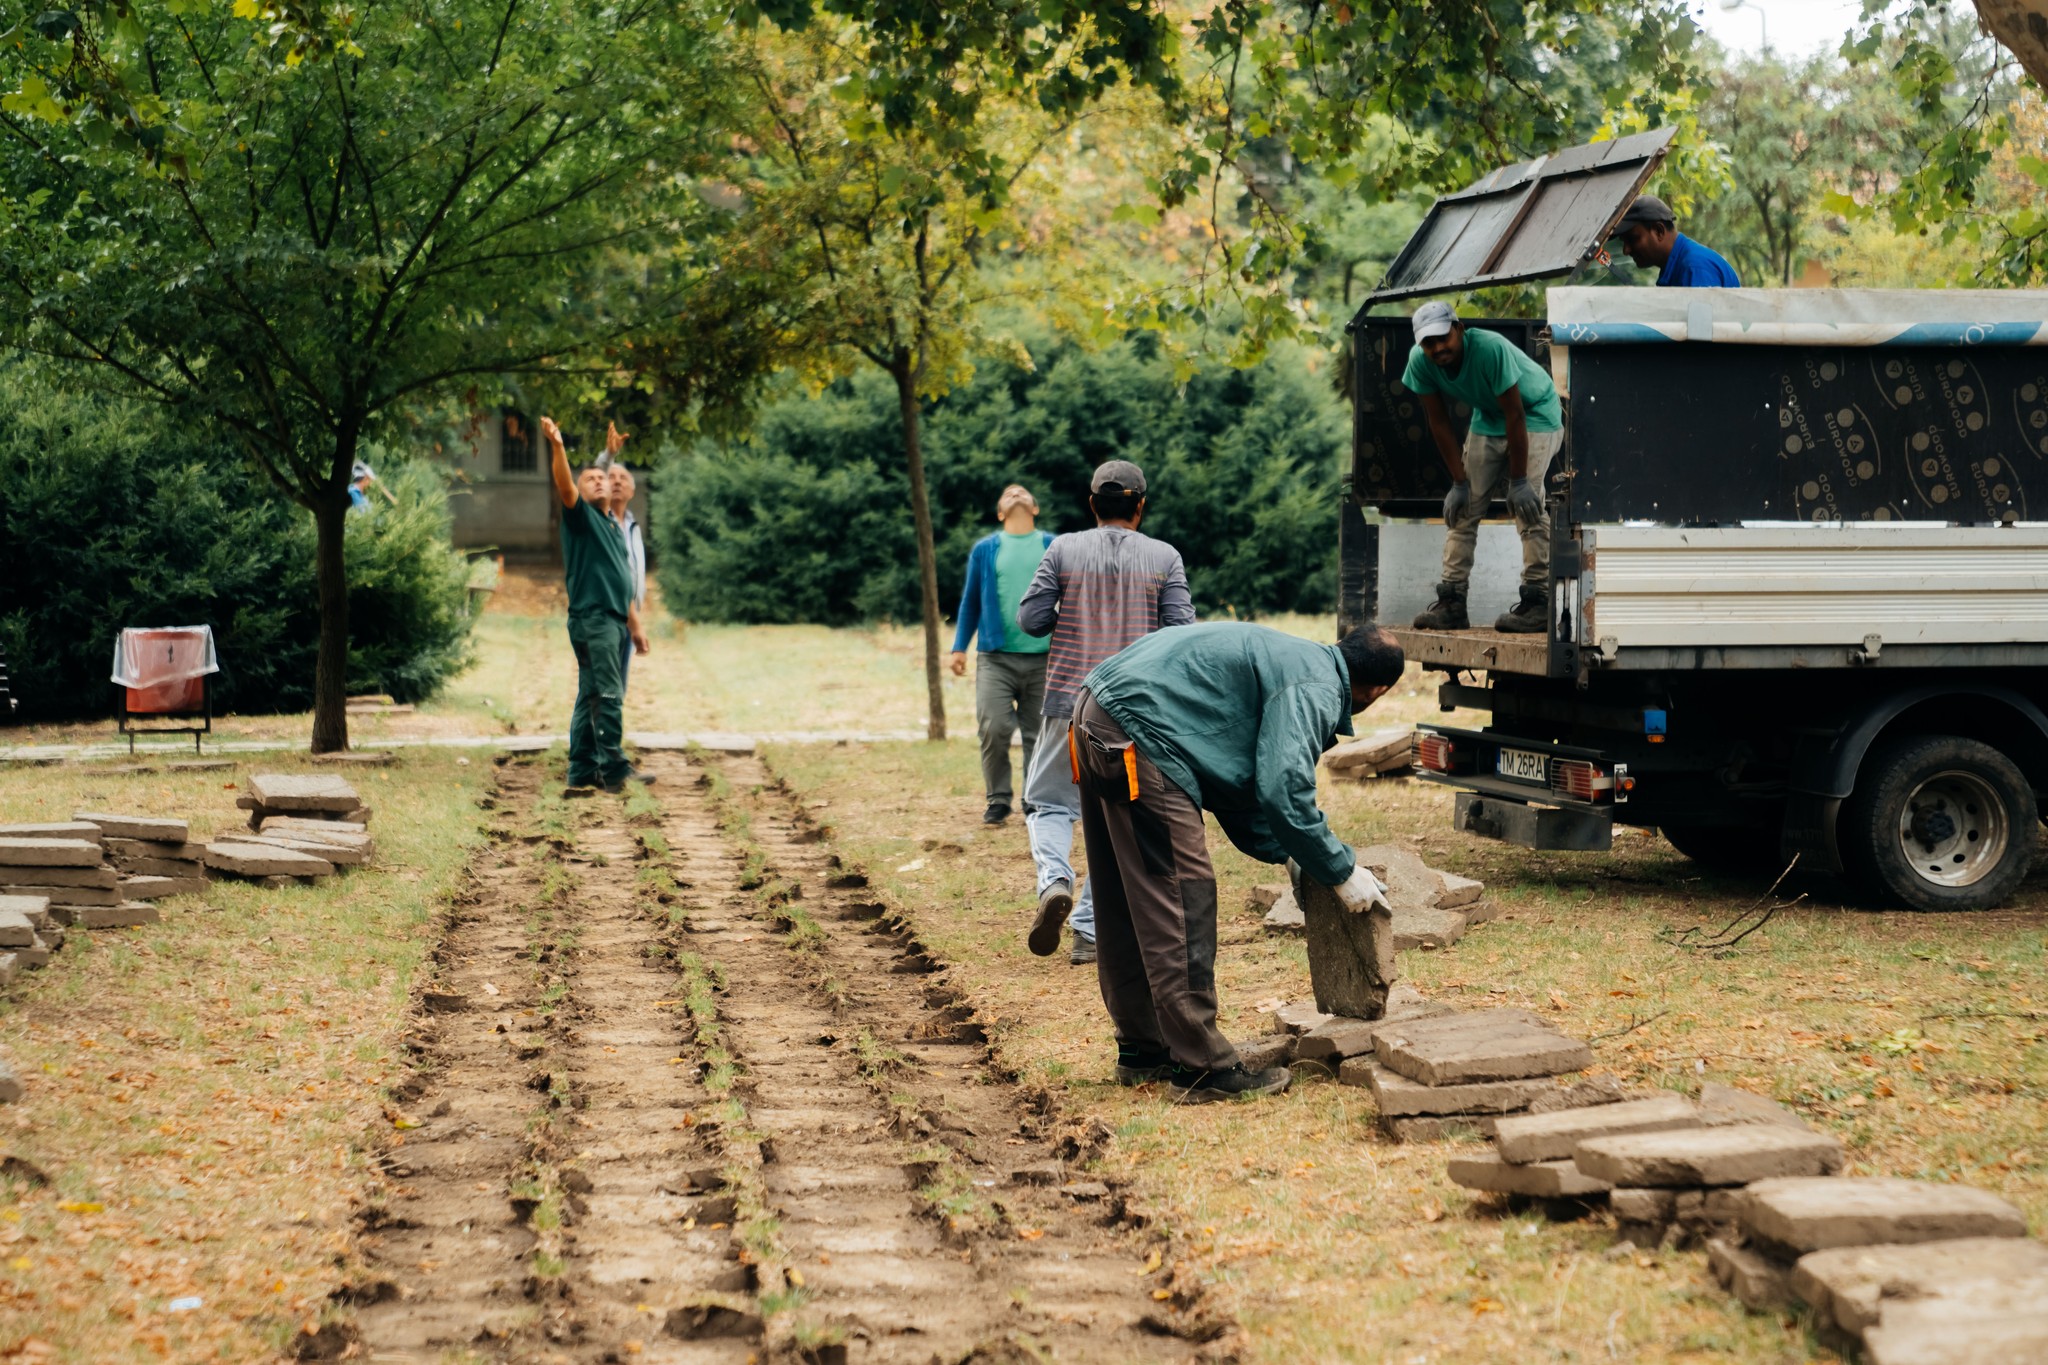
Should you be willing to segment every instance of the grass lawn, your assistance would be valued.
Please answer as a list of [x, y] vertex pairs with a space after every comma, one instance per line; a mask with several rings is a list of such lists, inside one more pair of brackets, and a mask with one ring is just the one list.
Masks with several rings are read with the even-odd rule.
[[[25, 1079], [26, 1098], [0, 1110], [0, 1150], [46, 1173], [48, 1187], [0, 1174], [0, 1360], [267, 1360], [325, 1308], [350, 1239], [366, 1133], [384, 1124], [385, 1092], [407, 1069], [399, 1048], [413, 974], [433, 940], [432, 921], [461, 883], [488, 760], [412, 750], [391, 768], [352, 775], [375, 809], [376, 863], [310, 887], [272, 891], [237, 883], [162, 902], [163, 923], [131, 930], [74, 931], [51, 967], [23, 976], [0, 1003], [0, 1052]], [[196, 837], [242, 825], [233, 797], [247, 772], [113, 775], [71, 766], [8, 771], [0, 780], [0, 820], [56, 820], [82, 807], [190, 818]], [[264, 770], [293, 768], [292, 760], [265, 759]]]
[[[1103, 1114], [1122, 1138], [1106, 1160], [1151, 1191], [1194, 1265], [1219, 1281], [1249, 1330], [1254, 1358], [1267, 1361], [1801, 1361], [1834, 1357], [1778, 1316], [1750, 1316], [1709, 1280], [1702, 1252], [1608, 1255], [1614, 1235], [1602, 1217], [1561, 1225], [1475, 1199], [1443, 1177], [1451, 1145], [1394, 1146], [1376, 1137], [1371, 1093], [1309, 1076], [1277, 1102], [1187, 1109], [1109, 1083], [1113, 1045], [1091, 971], [1029, 956], [1022, 942], [1033, 886], [1022, 828], [983, 829], [977, 763], [967, 745], [778, 746], [770, 756], [935, 950], [960, 967], [1011, 1064], [1066, 1090], [1070, 1106]], [[1459, 1006], [1522, 1005], [1585, 1038], [1651, 1022], [1595, 1046], [1599, 1066], [1631, 1084], [1689, 1090], [1713, 1079], [1774, 1095], [1847, 1144], [1853, 1172], [1967, 1180], [2019, 1202], [2037, 1232], [2048, 1230], [2048, 1148], [2041, 1108], [2048, 1091], [2048, 880], [2037, 874], [2008, 911], [1972, 916], [1881, 914], [1815, 902], [1781, 914], [1734, 953], [1713, 957], [1669, 947], [1658, 930], [1724, 922], [1764, 888], [1705, 879], [1658, 838], [1625, 834], [1613, 855], [1530, 854], [1451, 832], [1448, 791], [1406, 782], [1325, 787], [1336, 829], [1351, 843], [1408, 842], [1435, 866], [1485, 879], [1505, 913], [1445, 952], [1404, 954], [1403, 971], [1429, 997]], [[1211, 828], [1225, 911], [1218, 975], [1226, 1030], [1240, 1037], [1268, 1029], [1257, 1005], [1311, 994], [1301, 942], [1264, 936], [1245, 894], [1276, 872], [1239, 855]], [[1394, 713], [1427, 704], [1412, 686]]]

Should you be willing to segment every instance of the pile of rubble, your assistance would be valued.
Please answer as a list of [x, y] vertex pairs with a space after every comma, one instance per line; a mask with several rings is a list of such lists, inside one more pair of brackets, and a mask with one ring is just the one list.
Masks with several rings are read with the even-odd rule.
[[1324, 753], [1322, 763], [1334, 778], [1367, 782], [1387, 777], [1405, 777], [1411, 775], [1415, 759], [1414, 730], [1404, 727], [1383, 730], [1335, 745]]

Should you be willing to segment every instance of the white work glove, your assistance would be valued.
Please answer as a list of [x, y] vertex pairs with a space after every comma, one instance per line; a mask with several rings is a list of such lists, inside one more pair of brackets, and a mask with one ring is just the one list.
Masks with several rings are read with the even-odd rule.
[[1443, 505], [1443, 518], [1448, 523], [1454, 523], [1464, 514], [1471, 501], [1471, 488], [1469, 482], [1461, 481], [1453, 484], [1452, 488], [1446, 494]]
[[1518, 478], [1509, 480], [1506, 500], [1512, 514], [1518, 523], [1525, 525], [1532, 523], [1540, 517], [1543, 507], [1541, 494], [1529, 478]]
[[1374, 875], [1362, 863], [1355, 865], [1352, 873], [1346, 881], [1333, 889], [1346, 909], [1353, 913], [1364, 913], [1376, 907], [1391, 914], [1391, 906], [1386, 896], [1384, 888]]

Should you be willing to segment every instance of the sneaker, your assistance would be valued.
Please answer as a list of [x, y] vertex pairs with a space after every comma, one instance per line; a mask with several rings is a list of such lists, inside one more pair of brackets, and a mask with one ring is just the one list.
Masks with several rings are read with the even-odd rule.
[[562, 790], [562, 797], [566, 799], [588, 798], [594, 796], [599, 788], [593, 785], [571, 783]]
[[1065, 882], [1054, 882], [1040, 894], [1037, 914], [1026, 939], [1031, 954], [1041, 957], [1051, 956], [1057, 951], [1063, 927], [1073, 905], [1073, 893], [1070, 885]]
[[1412, 626], [1417, 629], [1444, 630], [1462, 630], [1470, 628], [1467, 603], [1468, 597], [1468, 584], [1439, 583], [1435, 588], [1436, 598], [1431, 608], [1415, 617]]
[[1267, 1096], [1286, 1090], [1291, 1082], [1291, 1073], [1287, 1067], [1275, 1067], [1253, 1072], [1240, 1064], [1221, 1071], [1202, 1071], [1176, 1066], [1168, 1078], [1172, 1096], [1176, 1103], [1193, 1104]]
[[1091, 965], [1097, 962], [1097, 953], [1095, 939], [1078, 933], [1073, 934], [1070, 948], [1069, 959], [1071, 965]]
[[1011, 813], [1011, 808], [1007, 803], [991, 801], [987, 806], [983, 817], [984, 825], [995, 826], [1002, 825], [1007, 819]]
[[1546, 634], [1549, 628], [1549, 598], [1546, 588], [1524, 585], [1521, 589], [1519, 602], [1514, 608], [1497, 618], [1494, 629], [1507, 633]]
[[622, 782], [631, 782], [649, 786], [654, 785], [657, 780], [656, 776], [642, 771], [636, 768], [631, 768], [623, 777]]
[[1162, 1047], [1157, 1050], [1134, 1048], [1119, 1044], [1115, 1073], [1117, 1082], [1122, 1085], [1132, 1086], [1169, 1079], [1174, 1067], [1169, 1053]]

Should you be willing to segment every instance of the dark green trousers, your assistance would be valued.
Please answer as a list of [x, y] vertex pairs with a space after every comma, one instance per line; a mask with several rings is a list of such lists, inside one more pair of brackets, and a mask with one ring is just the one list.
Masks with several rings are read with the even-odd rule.
[[624, 687], [620, 664], [621, 648], [627, 639], [627, 622], [604, 612], [571, 613], [567, 628], [578, 666], [578, 688], [569, 734], [568, 783], [577, 786], [610, 785], [623, 781], [630, 768], [622, 748]]

